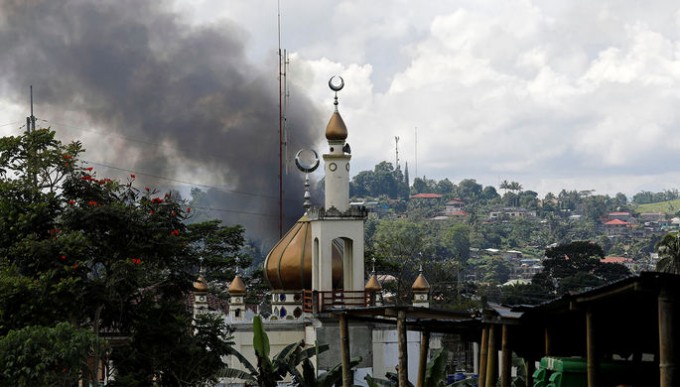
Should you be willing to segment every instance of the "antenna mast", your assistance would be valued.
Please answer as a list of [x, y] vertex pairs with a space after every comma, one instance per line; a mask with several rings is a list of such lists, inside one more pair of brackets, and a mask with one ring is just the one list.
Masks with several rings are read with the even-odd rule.
[[31, 114], [30, 116], [26, 118], [26, 124], [27, 132], [31, 134], [31, 131], [35, 131], [35, 127], [36, 117], [34, 116], [33, 105], [33, 96], [32, 85], [30, 85], [30, 108]]
[[282, 59], [281, 40], [281, 25], [280, 0], [277, 2], [278, 32], [278, 55], [279, 61], [278, 65], [279, 97], [279, 176], [279, 198], [278, 202], [279, 210], [279, 220], [278, 225], [279, 233], [279, 237], [282, 237], [283, 233], [283, 112], [282, 89], [282, 75], [283, 77], [282, 65], [283, 57]]
[[417, 136], [418, 134], [417, 127], [415, 127], [415, 177], [418, 177], [418, 160], [417, 162], [418, 154], [418, 141]]
[[399, 136], [395, 136], [395, 147], [396, 157], [395, 170], [399, 169], [399, 150], [398, 146], [399, 140], [400, 139]]

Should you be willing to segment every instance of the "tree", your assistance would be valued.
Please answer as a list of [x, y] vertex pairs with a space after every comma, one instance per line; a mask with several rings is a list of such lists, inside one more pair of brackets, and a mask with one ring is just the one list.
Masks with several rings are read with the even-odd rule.
[[602, 248], [597, 244], [587, 241], [575, 241], [570, 243], [560, 245], [546, 249], [543, 264], [543, 270], [532, 277], [531, 281], [547, 291], [563, 294], [572, 291], [577, 291], [585, 288], [601, 285], [630, 276], [630, 271], [622, 265], [600, 262], [604, 255]]
[[457, 193], [460, 198], [467, 202], [475, 201], [481, 196], [482, 190], [482, 185], [478, 184], [475, 179], [462, 179], [458, 185], [458, 191]]
[[437, 236], [432, 233], [424, 224], [403, 219], [386, 220], [378, 223], [372, 243], [368, 248], [368, 254], [374, 256], [378, 261], [379, 268], [383, 273], [394, 275], [397, 279], [394, 290], [398, 300], [405, 299], [409, 293], [412, 282], [419, 266], [426, 259], [430, 259], [434, 254]]
[[10, 330], [4, 337], [0, 338], [0, 386], [71, 386], [76, 383], [82, 371], [88, 372], [87, 363], [91, 348], [98, 347], [103, 351], [104, 345], [96, 345], [97, 338], [90, 331], [76, 327], [68, 322], [61, 322], [52, 327], [44, 326], [29, 326], [16, 330]]
[[659, 260], [656, 267], [657, 271], [676, 274], [680, 274], [680, 234], [668, 233], [656, 244], [656, 249], [659, 255]]
[[511, 187], [511, 183], [506, 180], [504, 180], [500, 183], [499, 188], [505, 191], [503, 192], [506, 193], [510, 188]]
[[[200, 263], [198, 257], [210, 250], [214, 253], [212, 270], [231, 265], [233, 257], [225, 256], [220, 260], [217, 256], [239, 250], [241, 228], [223, 234], [217, 225], [187, 227], [188, 209], [171, 193], [163, 195], [150, 188], [141, 190], [135, 187], [135, 176], [131, 174], [125, 183], [98, 178], [91, 167], [83, 167], [78, 159], [83, 151], [79, 143], [63, 144], [55, 139], [53, 131], [41, 129], [19, 136], [0, 139], [0, 301], [6, 308], [0, 314], [0, 336], [25, 327], [51, 327], [60, 322], [67, 322], [90, 331], [97, 338], [105, 331], [125, 338], [110, 351], [118, 379], [128, 386], [149, 385], [154, 379], [159, 384], [168, 386], [193, 385], [212, 380], [217, 369], [213, 360], [224, 355], [229, 343], [225, 340], [226, 328], [222, 322], [198, 323], [191, 330], [192, 316], [185, 304]], [[98, 339], [88, 351], [92, 355], [91, 370], [83, 375], [93, 382], [101, 347]], [[216, 249], [211, 237], [233, 235], [220, 249]], [[195, 372], [195, 361], [202, 361], [212, 367]], [[136, 364], [126, 365], [125, 353], [136, 358]], [[178, 350], [168, 351], [168, 344], [178, 342]], [[22, 301], [21, 308], [12, 305]]]

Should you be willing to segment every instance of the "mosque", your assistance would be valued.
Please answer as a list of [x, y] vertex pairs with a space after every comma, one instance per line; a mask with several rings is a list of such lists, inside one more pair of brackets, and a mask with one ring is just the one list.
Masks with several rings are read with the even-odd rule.
[[[264, 275], [271, 287], [271, 313], [265, 320], [265, 329], [269, 337], [272, 354], [276, 354], [288, 344], [303, 340], [309, 347], [315, 344], [329, 344], [330, 350], [319, 354], [314, 360], [317, 371], [321, 372], [341, 363], [341, 327], [337, 312], [351, 310], [376, 308], [382, 306], [382, 289], [374, 271], [366, 281], [364, 254], [364, 224], [367, 214], [366, 208], [350, 206], [349, 191], [351, 154], [347, 142], [348, 130], [338, 109], [338, 93], [345, 84], [341, 77], [333, 77], [328, 86], [335, 92], [334, 109], [325, 130], [328, 149], [322, 156], [325, 180], [325, 195], [323, 208], [312, 208], [309, 198], [309, 183], [307, 178], [304, 202], [305, 213], [270, 251], [264, 263]], [[394, 372], [399, 361], [398, 336], [395, 323], [378, 321], [351, 322], [346, 330], [349, 337], [351, 357], [361, 357], [361, 362], [353, 371], [354, 385], [367, 385], [364, 378], [367, 374], [384, 379], [386, 372]], [[255, 365], [252, 328], [253, 312], [247, 309], [244, 302], [247, 290], [247, 285], [238, 273], [228, 288], [230, 299], [225, 319], [234, 330], [235, 348]], [[421, 350], [421, 332], [406, 331], [409, 379], [414, 383], [418, 370], [418, 361]], [[421, 272], [413, 285], [413, 307], [429, 307], [429, 284]], [[200, 277], [194, 287], [194, 313], [202, 313], [210, 309], [205, 281]], [[298, 161], [298, 167], [305, 172], [313, 171], [320, 162], [314, 151], [311, 163], [304, 165]], [[439, 345], [439, 340], [428, 339], [429, 348], [433, 349]], [[237, 359], [230, 359], [229, 367], [240, 368]]]

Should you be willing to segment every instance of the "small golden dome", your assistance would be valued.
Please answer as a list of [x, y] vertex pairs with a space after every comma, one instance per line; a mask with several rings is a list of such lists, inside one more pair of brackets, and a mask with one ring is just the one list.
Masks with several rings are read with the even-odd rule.
[[415, 291], [429, 291], [430, 289], [430, 285], [422, 273], [420, 273], [414, 282], [412, 286], [412, 290]]
[[377, 279], [375, 274], [373, 274], [369, 279], [366, 284], [365, 286], [365, 290], [372, 291], [381, 291], [382, 289], [381, 285], [380, 284]]
[[200, 293], [204, 293], [208, 292], [208, 287], [207, 283], [205, 279], [202, 275], [199, 275], [195, 282], [194, 281], [193, 286], [194, 292]]
[[348, 137], [348, 133], [347, 128], [340, 114], [336, 110], [331, 117], [327, 125], [325, 135], [327, 140], [334, 141], [344, 141]]
[[[267, 256], [264, 263], [264, 275], [273, 290], [311, 290], [312, 278], [312, 237], [311, 224], [307, 216], [302, 216], [272, 249]], [[339, 248], [334, 242], [332, 250], [332, 276], [334, 289], [340, 287], [342, 283], [342, 261]]]
[[246, 286], [244, 282], [238, 274], [237, 274], [234, 279], [229, 286], [228, 290], [229, 294], [244, 294], [246, 291]]

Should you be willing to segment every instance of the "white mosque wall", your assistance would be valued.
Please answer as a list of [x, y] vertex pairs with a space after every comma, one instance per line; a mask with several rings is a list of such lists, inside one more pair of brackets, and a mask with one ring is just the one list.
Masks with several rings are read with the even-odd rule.
[[[396, 329], [375, 329], [372, 334], [373, 358], [373, 376], [379, 378], [384, 379], [387, 372], [396, 372], [396, 366], [399, 360], [398, 339]], [[408, 376], [411, 383], [416, 384], [418, 369], [418, 362], [420, 351], [420, 342], [421, 336], [420, 332], [414, 331], [407, 331]]]

